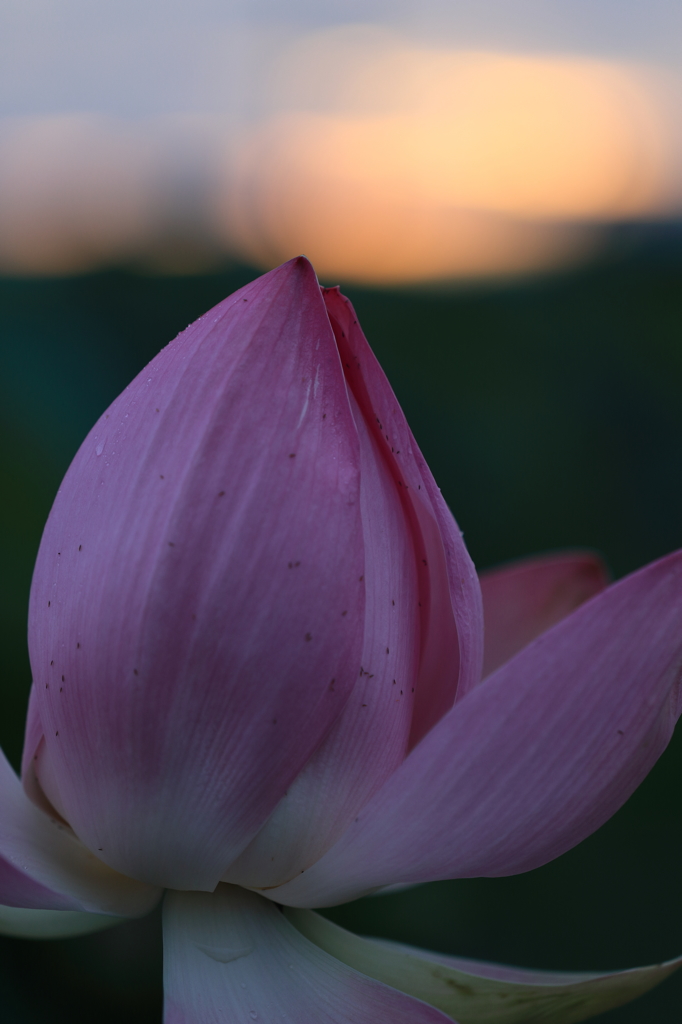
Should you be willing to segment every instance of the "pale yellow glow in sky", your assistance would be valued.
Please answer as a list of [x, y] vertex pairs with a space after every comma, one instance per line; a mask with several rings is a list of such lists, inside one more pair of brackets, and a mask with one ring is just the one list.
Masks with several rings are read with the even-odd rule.
[[670, 200], [673, 152], [665, 106], [650, 76], [629, 66], [579, 58], [526, 56], [412, 48], [381, 36], [335, 39], [331, 31], [306, 49], [300, 46], [279, 76], [285, 108], [245, 135], [233, 166], [219, 214], [246, 256], [267, 267], [303, 250], [324, 275], [386, 283], [439, 277], [513, 273], [574, 258], [588, 245], [588, 223], [659, 214]]
[[80, 113], [29, 115], [0, 119], [0, 273], [76, 273], [94, 267], [126, 262], [185, 273], [219, 264], [228, 255], [266, 269], [302, 252], [310, 257], [324, 281], [388, 284], [512, 275], [561, 266], [582, 259], [600, 243], [602, 225], [629, 219], [677, 216], [682, 208], [682, 85], [672, 74], [613, 60], [561, 55], [459, 50], [413, 42], [379, 25], [344, 25], [284, 41], [253, 72], [251, 108], [241, 118], [198, 110], [139, 119]]

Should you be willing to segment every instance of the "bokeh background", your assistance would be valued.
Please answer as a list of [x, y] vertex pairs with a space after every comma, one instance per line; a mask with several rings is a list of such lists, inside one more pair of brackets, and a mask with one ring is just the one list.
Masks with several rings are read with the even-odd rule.
[[[313, 259], [323, 284], [343, 283], [480, 568], [536, 552], [575, 547], [600, 550], [616, 578], [682, 545], [682, 7], [662, 0], [533, 0], [310, 2], [243, 2], [8, 0], [0, 12], [0, 705], [0, 743], [17, 767], [30, 678], [25, 635], [27, 594], [42, 527], [64, 471], [97, 416], [152, 356], [192, 320], [266, 268], [302, 251]], [[600, 832], [552, 864], [516, 878], [443, 882], [332, 909], [328, 915], [349, 928], [466, 956], [550, 969], [604, 970], [654, 962], [682, 953], [680, 881], [682, 739], [678, 736], [636, 795]], [[58, 942], [0, 939], [0, 1016], [11, 1023], [160, 1022], [162, 958], [157, 914], [98, 935]], [[682, 978], [601, 1019], [618, 1022], [680, 1021]]]

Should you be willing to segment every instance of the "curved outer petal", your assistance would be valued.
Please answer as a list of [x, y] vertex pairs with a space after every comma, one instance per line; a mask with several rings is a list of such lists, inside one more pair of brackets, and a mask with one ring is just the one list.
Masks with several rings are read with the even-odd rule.
[[30, 802], [12, 769], [0, 750], [0, 904], [5, 906], [57, 911], [89, 911], [128, 917], [141, 916], [153, 907], [162, 894], [159, 890], [116, 873], [90, 852], [65, 825], [49, 817]]
[[35, 685], [32, 685], [30, 690], [25, 728], [24, 743], [22, 755], [21, 773], [25, 788], [27, 775], [32, 775], [27, 790], [32, 800], [40, 805], [40, 798], [37, 793], [30, 791], [30, 787], [37, 787], [37, 781], [31, 771], [33, 759], [44, 738], [44, 731], [40, 717], [37, 701]]
[[220, 885], [214, 894], [169, 892], [164, 903], [164, 960], [165, 1024], [215, 1024], [219, 1021], [260, 1021], [267, 1024], [445, 1024], [451, 1020], [438, 1010], [352, 970], [303, 937], [271, 903], [238, 887]]
[[483, 653], [482, 607], [478, 579], [460, 532], [409, 429], [404, 414], [364, 336], [351, 303], [335, 289], [324, 289], [325, 300], [348, 382], [367, 422], [382, 446], [412, 523], [418, 550], [418, 567], [420, 571], [422, 646], [421, 668], [416, 690], [411, 745], [417, 743], [451, 706], [479, 683]]
[[29, 638], [37, 701], [52, 779], [41, 781], [81, 839], [111, 865], [131, 876], [170, 887], [213, 889], [227, 867], [252, 838], [337, 719], [359, 674], [364, 612], [363, 545], [358, 493], [358, 442], [338, 354], [314, 271], [300, 258], [248, 285], [191, 326], [153, 360], [101, 418], [79, 451], [60, 489], [42, 540], [31, 594]]
[[65, 824], [65, 812], [61, 804], [60, 794], [55, 787], [54, 773], [46, 746], [43, 726], [41, 721], [35, 684], [30, 689], [21, 766], [21, 778], [24, 790], [33, 803], [51, 817], [60, 817]]
[[679, 686], [682, 657], [682, 552], [678, 552], [617, 583], [532, 643], [467, 696], [429, 734], [360, 813], [339, 842], [299, 878], [267, 894], [279, 903], [309, 907], [339, 903], [389, 883], [523, 872], [547, 862], [582, 840], [613, 814], [646, 775], [669, 742], [679, 710]]
[[651, 966], [603, 974], [532, 971], [435, 954], [406, 945], [356, 936], [311, 911], [286, 908], [285, 915], [309, 940], [354, 969], [437, 1007], [461, 1024], [526, 1024], [531, 1020], [536, 1024], [574, 1024], [626, 1003], [654, 987], [682, 966], [682, 958]]
[[485, 637], [483, 676], [485, 678], [543, 632], [559, 622], [583, 603], [600, 592], [608, 585], [609, 579], [603, 561], [589, 552], [567, 552], [525, 559], [479, 574], [484, 609]]
[[48, 939], [67, 938], [97, 932], [124, 922], [126, 918], [64, 910], [45, 910], [29, 909], [0, 905], [0, 934], [10, 936], [23, 938]]
[[410, 731], [419, 646], [418, 609], [415, 556], [398, 491], [380, 452], [353, 402], [361, 449], [361, 477], [360, 498], [365, 546], [364, 580], [366, 589], [365, 632], [360, 672], [353, 693], [327, 739], [312, 757], [258, 835], [223, 877], [224, 881], [259, 888], [282, 883], [312, 864], [337, 840], [360, 809], [404, 759]]

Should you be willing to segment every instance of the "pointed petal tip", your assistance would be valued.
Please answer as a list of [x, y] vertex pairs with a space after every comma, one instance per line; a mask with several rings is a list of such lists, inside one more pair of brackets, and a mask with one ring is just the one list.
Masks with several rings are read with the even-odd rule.
[[314, 292], [318, 298], [322, 290], [313, 265], [305, 255], [301, 254], [281, 264], [262, 276], [255, 279], [247, 288], [254, 286], [260, 289], [265, 282], [274, 284], [281, 282], [293, 288], [300, 288], [304, 291]]
[[[236, 299], [250, 298], [267, 301], [276, 297], [283, 287], [308, 289], [313, 290], [319, 297], [320, 285], [313, 266], [305, 255], [299, 255], [258, 276], [238, 290], [230, 294], [211, 310], [194, 323], [198, 324], [215, 312], [225, 312], [233, 306]], [[191, 324], [190, 328], [196, 325]]]
[[317, 286], [319, 286], [316, 273], [312, 263], [305, 254], [301, 254], [285, 262], [276, 269], [287, 273], [296, 274], [303, 278], [311, 276]]

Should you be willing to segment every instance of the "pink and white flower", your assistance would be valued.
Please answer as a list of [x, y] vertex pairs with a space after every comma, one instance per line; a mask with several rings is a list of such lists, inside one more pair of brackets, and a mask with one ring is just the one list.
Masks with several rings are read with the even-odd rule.
[[[682, 553], [674, 554], [611, 586], [593, 555], [573, 554], [528, 561], [478, 578], [459, 532], [346, 299], [335, 289], [320, 289], [310, 264], [301, 257], [258, 279], [200, 318], [156, 357], [101, 417], [80, 449], [59, 491], [42, 539], [30, 597], [29, 640], [33, 675], [21, 783], [4, 760], [0, 772], [0, 928], [20, 934], [72, 934], [147, 912], [165, 891], [166, 1022], [248, 1021], [343, 1022], [517, 1021], [532, 1002], [556, 1022], [581, 1020], [646, 990], [678, 963], [608, 976], [542, 975], [437, 956], [351, 936], [308, 909], [343, 902], [393, 884], [526, 871], [556, 857], [590, 834], [625, 801], [664, 751], [679, 713], [682, 657]], [[474, 995], [457, 996], [462, 976]]]

